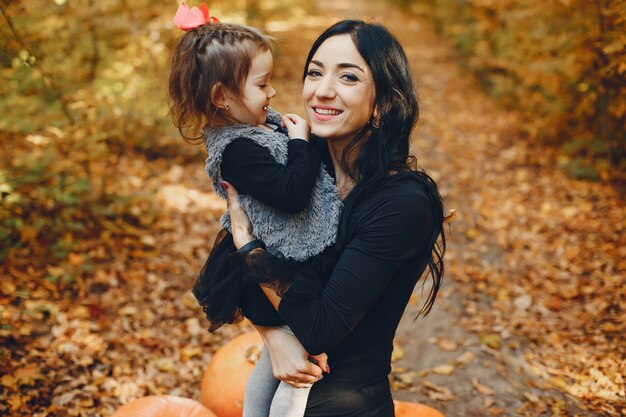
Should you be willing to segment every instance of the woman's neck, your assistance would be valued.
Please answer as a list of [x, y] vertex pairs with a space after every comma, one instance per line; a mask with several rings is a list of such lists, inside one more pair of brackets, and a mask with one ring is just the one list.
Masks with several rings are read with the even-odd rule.
[[336, 185], [342, 201], [347, 196], [352, 189], [355, 183], [353, 179], [348, 174], [343, 163], [343, 153], [349, 141], [341, 140], [327, 140], [327, 143], [335, 174]]

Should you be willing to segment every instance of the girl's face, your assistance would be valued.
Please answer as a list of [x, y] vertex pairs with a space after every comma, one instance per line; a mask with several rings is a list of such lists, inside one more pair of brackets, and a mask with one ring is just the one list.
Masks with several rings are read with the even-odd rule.
[[324, 41], [315, 53], [307, 68], [307, 74], [303, 88], [303, 96], [305, 107], [312, 133], [319, 137], [334, 140], [351, 139], [368, 123], [373, 112], [376, 93], [371, 71], [356, 48], [349, 34], [344, 34], [331, 37]]
[[233, 96], [227, 97], [226, 103], [229, 107], [228, 113], [239, 122], [255, 126], [266, 122], [267, 107], [270, 105], [270, 99], [276, 96], [276, 92], [270, 83], [273, 66], [273, 55], [268, 49], [267, 51], [258, 51], [251, 61], [250, 69], [239, 97]]

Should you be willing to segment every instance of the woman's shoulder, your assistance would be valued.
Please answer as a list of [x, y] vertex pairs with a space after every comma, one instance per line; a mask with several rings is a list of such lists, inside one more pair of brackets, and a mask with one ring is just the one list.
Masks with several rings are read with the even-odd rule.
[[381, 183], [371, 194], [371, 198], [367, 199], [370, 204], [377, 205], [387, 202], [391, 202], [395, 203], [402, 202], [418, 204], [422, 204], [430, 202], [430, 198], [425, 181], [427, 180], [418, 172], [409, 170], [405, 170], [390, 175], [384, 179]]

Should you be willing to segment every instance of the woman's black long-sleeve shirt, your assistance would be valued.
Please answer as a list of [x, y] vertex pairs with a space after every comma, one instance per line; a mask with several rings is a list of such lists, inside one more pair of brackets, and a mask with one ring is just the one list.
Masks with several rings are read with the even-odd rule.
[[315, 272], [302, 268], [293, 269], [293, 286], [284, 293], [278, 309], [279, 315], [291, 329], [308, 352], [314, 354], [327, 352], [331, 373], [312, 387], [305, 416], [341, 416], [360, 417], [370, 416], [393, 417], [393, 404], [387, 376], [391, 370], [391, 357], [395, 332], [415, 285], [425, 269], [430, 256], [432, 235], [435, 227], [432, 202], [419, 177], [411, 172], [401, 172], [387, 178], [374, 192], [362, 198], [343, 219], [351, 237], [338, 255], [334, 268], [326, 276], [317, 277]]
[[[418, 176], [411, 172], [400, 172], [387, 178], [374, 192], [362, 198], [342, 220], [352, 232], [349, 240], [335, 259], [336, 266], [326, 273], [321, 274], [305, 263], [291, 270], [293, 285], [284, 293], [279, 308], [280, 319], [257, 284], [250, 283], [250, 274], [255, 275], [259, 271], [241, 270], [246, 288], [238, 302], [245, 315], [257, 324], [270, 326], [287, 323], [310, 354], [324, 352], [328, 354], [331, 373], [312, 387], [307, 406], [306, 417], [337, 416], [393, 416], [393, 405], [387, 376], [391, 369], [391, 356], [395, 332], [415, 285], [425, 269], [430, 255], [430, 241], [434, 228], [432, 203]], [[231, 236], [226, 234], [222, 250], [234, 250]], [[228, 171], [228, 167], [223, 163], [222, 172]], [[235, 180], [223, 177], [237, 186]]]

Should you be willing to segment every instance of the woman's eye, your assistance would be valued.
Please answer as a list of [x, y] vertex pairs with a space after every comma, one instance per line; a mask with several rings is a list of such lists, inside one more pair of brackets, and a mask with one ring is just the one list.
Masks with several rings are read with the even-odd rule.
[[307, 74], [308, 77], [317, 77], [321, 76], [321, 72], [320, 71], [315, 69], [312, 69], [308, 71]]
[[342, 79], [349, 82], [355, 82], [359, 81], [359, 78], [355, 75], [350, 73], [346, 73], [341, 76]]
[[262, 89], [265, 89], [267, 86], [267, 84], [261, 84], [258, 86]]

